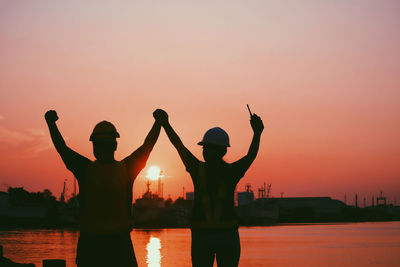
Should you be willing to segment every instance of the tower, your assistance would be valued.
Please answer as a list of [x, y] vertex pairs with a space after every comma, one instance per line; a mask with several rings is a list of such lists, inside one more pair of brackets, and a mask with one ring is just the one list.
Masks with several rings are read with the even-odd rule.
[[357, 209], [358, 205], [358, 196], [359, 195], [355, 194], [355, 206]]
[[63, 188], [60, 199], [60, 202], [64, 203], [65, 201], [66, 186], [66, 183], [67, 179], [65, 179], [63, 184]]
[[[272, 184], [270, 184], [272, 183], [268, 184], [266, 190], [267, 190], [266, 197], [267, 199], [271, 197], [270, 191], [271, 193], [271, 188]], [[264, 189], [265, 187], [265, 182], [264, 184]]]

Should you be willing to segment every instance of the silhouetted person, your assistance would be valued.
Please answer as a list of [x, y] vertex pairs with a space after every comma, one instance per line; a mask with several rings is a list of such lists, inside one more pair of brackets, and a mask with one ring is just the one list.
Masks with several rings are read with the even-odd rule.
[[[93, 144], [93, 152], [96, 160], [92, 161], [69, 148], [66, 144], [55, 123], [58, 119], [57, 113], [51, 109], [45, 115], [53, 143], [66, 166], [75, 176], [79, 184], [80, 222], [80, 236], [78, 241], [76, 262], [79, 267], [94, 266], [138, 266], [134, 252], [130, 235], [132, 229], [131, 216], [132, 190], [133, 183], [138, 174], [145, 166], [150, 153], [159, 135], [161, 127], [160, 122], [155, 122], [142, 145], [130, 155], [121, 161], [115, 161], [114, 154], [118, 144], [115, 138], [119, 138], [119, 134], [112, 123], [105, 121], [98, 123], [94, 128], [90, 138]], [[154, 114], [161, 112], [157, 109]]]
[[262, 121], [256, 114], [252, 115], [250, 122], [254, 133], [248, 154], [236, 162], [229, 164], [222, 160], [229, 146], [229, 136], [223, 129], [216, 127], [207, 131], [199, 145], [203, 145], [203, 155], [205, 162], [198, 160], [184, 145], [169, 123], [167, 112], [159, 112], [154, 114], [156, 119], [164, 128], [171, 142], [177, 150], [183, 162], [193, 181], [194, 187], [194, 205], [190, 221], [192, 237], [192, 244], [191, 249], [192, 263], [193, 267], [205, 267], [212, 266], [216, 256], [218, 266], [238, 266], [240, 255], [240, 245], [237, 216], [234, 207], [234, 192], [237, 184], [253, 162], [258, 152], [261, 134], [264, 128]]

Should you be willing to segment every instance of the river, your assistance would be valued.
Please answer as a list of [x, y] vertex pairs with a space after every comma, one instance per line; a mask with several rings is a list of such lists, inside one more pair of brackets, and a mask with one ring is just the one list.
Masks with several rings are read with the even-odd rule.
[[[277, 266], [281, 267], [298, 266], [361, 266], [365, 267], [376, 266], [400, 266], [400, 222], [368, 222], [366, 223], [327, 224], [295, 224], [264, 227], [243, 227], [239, 229], [241, 240], [242, 253], [239, 266], [243, 267], [258, 266]], [[41, 267], [42, 259], [66, 259], [68, 267], [75, 267], [76, 244], [80, 233], [73, 230], [14, 230], [12, 231], [0, 231], [0, 243], [4, 248], [4, 256], [17, 262], [28, 263], [35, 263], [37, 267]], [[190, 229], [163, 229], [161, 230], [134, 230], [131, 234], [139, 266], [162, 266], [169, 267], [190, 266]]]

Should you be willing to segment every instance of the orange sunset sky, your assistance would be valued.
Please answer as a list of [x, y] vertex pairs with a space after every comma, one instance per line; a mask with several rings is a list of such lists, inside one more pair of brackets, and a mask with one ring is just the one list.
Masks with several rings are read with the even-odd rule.
[[[49, 189], [59, 198], [64, 179], [68, 179], [68, 195], [73, 191], [73, 176], [65, 167], [52, 145], [43, 116], [48, 109], [55, 109], [59, 116], [58, 126], [70, 148], [94, 160], [89, 136], [95, 124], [104, 119], [115, 123], [120, 135], [116, 157], [119, 161], [141, 145], [153, 122], [152, 113], [156, 108], [164, 108], [169, 114], [171, 123], [189, 149], [202, 160], [201, 147], [196, 145], [208, 128], [220, 126], [229, 133], [232, 142], [225, 159], [230, 163], [246, 154], [252, 135], [246, 103], [263, 119], [265, 125], [259, 155], [237, 188], [242, 192], [246, 183], [251, 183], [255, 191], [263, 182], [272, 183], [272, 195], [278, 198], [283, 191], [285, 196], [329, 196], [343, 200], [346, 193], [349, 204], [354, 203], [354, 194], [367, 198], [367, 203], [382, 190], [391, 202], [400, 201], [400, 1], [349, 1], [117, 1], [0, 1], [0, 191], [6, 191], [8, 186], [22, 186], [30, 191]], [[163, 131], [146, 166], [134, 184], [134, 199], [144, 193], [147, 167], [158, 165], [165, 173], [164, 196], [175, 198], [194, 188], [176, 152]]]

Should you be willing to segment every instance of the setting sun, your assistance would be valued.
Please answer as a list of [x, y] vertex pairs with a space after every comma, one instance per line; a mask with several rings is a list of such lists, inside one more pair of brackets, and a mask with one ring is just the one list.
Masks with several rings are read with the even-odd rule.
[[151, 180], [156, 180], [158, 179], [160, 175], [160, 171], [159, 167], [155, 166], [152, 166], [148, 169], [146, 177]]

